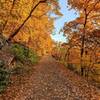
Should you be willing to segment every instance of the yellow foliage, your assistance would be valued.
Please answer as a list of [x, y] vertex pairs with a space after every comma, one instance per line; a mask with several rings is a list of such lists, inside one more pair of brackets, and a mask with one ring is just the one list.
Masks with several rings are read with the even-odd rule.
[[[46, 2], [44, 0], [44, 3], [39, 3], [41, 4], [37, 5], [41, 0], [3, 0], [5, 1], [0, 1], [0, 32], [7, 38], [9, 38], [14, 32], [18, 31], [18, 33], [14, 36], [13, 41], [15, 41], [23, 43], [28, 46], [32, 48], [36, 51], [40, 53], [40, 55], [43, 54], [47, 54], [45, 53], [51, 52], [52, 48], [52, 40], [50, 36], [54, 27], [54, 20], [48, 16], [49, 10], [50, 12], [52, 11], [56, 14], [61, 15], [61, 13], [59, 11], [58, 2], [57, 2], [54, 0], [49, 0], [47, 1], [51, 4], [50, 5]], [[22, 27], [20, 29], [18, 28], [22, 25]], [[36, 8], [33, 11], [31, 10], [34, 8]], [[52, 8], [53, 6], [53, 10]], [[31, 12], [32, 11], [32, 14]], [[26, 20], [28, 21], [25, 21]], [[19, 32], [18, 30], [19, 29]]]

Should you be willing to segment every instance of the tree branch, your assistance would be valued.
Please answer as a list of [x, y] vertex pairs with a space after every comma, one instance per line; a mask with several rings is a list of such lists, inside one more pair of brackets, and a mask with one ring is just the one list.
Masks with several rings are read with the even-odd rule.
[[33, 12], [37, 7], [40, 3], [44, 3], [48, 0], [41, 0], [43, 1], [39, 1], [32, 9], [27, 17], [23, 22], [18, 28], [19, 29], [14, 30], [16, 31], [12, 33], [7, 40], [7, 41], [11, 41], [17, 34], [20, 30], [25, 24], [31, 16], [31, 15]]
[[99, 0], [92, 6], [94, 7], [86, 14], [89, 15], [93, 10], [94, 8], [95, 10], [96, 5], [100, 2], [100, 0]]

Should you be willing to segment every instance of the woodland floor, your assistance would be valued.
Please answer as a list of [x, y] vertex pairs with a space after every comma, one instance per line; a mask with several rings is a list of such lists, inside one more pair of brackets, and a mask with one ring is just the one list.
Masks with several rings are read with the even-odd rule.
[[34, 66], [31, 71], [31, 72], [21, 75], [12, 77], [12, 82], [7, 89], [1, 96], [0, 94], [0, 100], [100, 100], [100, 91], [94, 87], [87, 83], [88, 82], [77, 75], [67, 69], [62, 65], [57, 62], [51, 57], [45, 56], [47, 57], [43, 57], [41, 61], [40, 61], [38, 65]]

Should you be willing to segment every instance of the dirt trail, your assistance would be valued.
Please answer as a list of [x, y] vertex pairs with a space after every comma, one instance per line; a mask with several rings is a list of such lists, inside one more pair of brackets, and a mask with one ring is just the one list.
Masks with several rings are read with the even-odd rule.
[[22, 76], [22, 78], [17, 79], [17, 82], [12, 84], [12, 86], [8, 88], [6, 92], [2, 95], [0, 96], [0, 100], [100, 100], [100, 91], [98, 90], [94, 87], [87, 83], [87, 81], [83, 79], [77, 75], [76, 75], [72, 72], [67, 69], [62, 65], [57, 62], [51, 57], [45, 56], [47, 57], [43, 57], [43, 58], [37, 66], [34, 66], [34, 68], [31, 74], [24, 76]]

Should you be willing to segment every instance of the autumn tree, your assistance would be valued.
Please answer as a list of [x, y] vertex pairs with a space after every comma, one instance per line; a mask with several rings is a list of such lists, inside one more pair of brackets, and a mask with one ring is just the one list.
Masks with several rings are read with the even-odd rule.
[[[13, 1], [5, 0], [7, 1], [3, 0], [5, 1], [0, 1], [1, 8], [0, 11], [0, 33], [5, 37], [8, 42], [11, 41], [15, 41], [20, 43], [24, 43], [24, 44], [29, 46], [30, 47], [34, 48], [35, 51], [39, 50], [41, 48], [46, 48], [41, 46], [46, 45], [47, 42], [49, 46], [52, 44], [51, 40], [52, 41], [50, 36], [49, 36], [52, 31], [54, 27], [54, 19], [49, 16], [51, 12], [52, 12], [58, 15], [62, 15], [61, 14], [59, 11], [60, 8], [58, 2], [55, 0], [21, 0], [11, 0]], [[48, 41], [49, 40], [49, 43]]]
[[[1, 5], [0, 8], [1, 6], [0, 13], [0, 18], [1, 16], [0, 20], [1, 24], [0, 22], [0, 26], [2, 26], [1, 28], [1, 32], [3, 32], [3, 34], [10, 34], [7, 36], [8, 40], [10, 40], [25, 26], [30, 19], [32, 17], [36, 17], [37, 19], [43, 15], [45, 15], [51, 10], [53, 11], [54, 9], [58, 9], [58, 3], [54, 0], [42, 0], [36, 1], [32, 0], [26, 1], [28, 0], [19, 0], [21, 1], [15, 0], [11, 1], [7, 0], [5, 1], [1, 1], [0, 4]], [[44, 4], [45, 5], [49, 7], [47, 8], [48, 7], [44, 8], [44, 12], [43, 12], [40, 15], [40, 12], [38, 12], [39, 15], [34, 14], [36, 13], [36, 9], [40, 9], [37, 7], [42, 6], [42, 8]], [[42, 10], [43, 11], [43, 8]]]
[[82, 63], [83, 63], [83, 55], [84, 55], [87, 42], [86, 40], [87, 40], [92, 33], [93, 30], [99, 29], [100, 19], [100, 0], [73, 0], [75, 1], [71, 0], [68, 0], [68, 5], [69, 3], [70, 7], [78, 11], [80, 15], [79, 18], [78, 18], [75, 20], [71, 22], [65, 24], [64, 30], [66, 34], [67, 32], [68, 34], [71, 33], [70, 36], [73, 37], [73, 36], [77, 38], [75, 39], [78, 40], [78, 45], [82, 46], [81, 47], [81, 54], [80, 52], [81, 58], [81, 73], [83, 76], [84, 72], [84, 67]]

